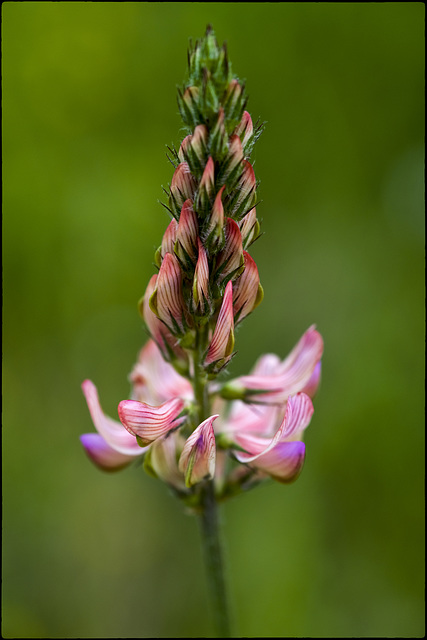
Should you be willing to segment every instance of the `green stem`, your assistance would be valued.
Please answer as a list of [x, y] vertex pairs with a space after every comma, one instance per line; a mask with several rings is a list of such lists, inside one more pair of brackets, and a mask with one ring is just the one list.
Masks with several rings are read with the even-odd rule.
[[218, 505], [215, 496], [213, 481], [208, 481], [203, 489], [202, 501], [203, 509], [201, 516], [201, 528], [205, 561], [212, 600], [217, 637], [223, 638], [227, 638], [231, 637], [227, 592], [225, 582], [222, 547], [220, 536], [220, 526], [218, 509]]
[[[231, 637], [230, 631], [229, 610], [225, 580], [218, 505], [215, 494], [214, 480], [205, 482], [201, 490], [201, 531], [204, 556], [213, 607], [214, 617], [217, 636], [222, 638]], [[211, 410], [207, 384], [207, 377], [201, 365], [206, 346], [208, 335], [208, 326], [198, 332], [194, 357], [194, 377], [193, 382], [195, 398], [198, 410], [198, 416], [199, 424], [211, 415]]]

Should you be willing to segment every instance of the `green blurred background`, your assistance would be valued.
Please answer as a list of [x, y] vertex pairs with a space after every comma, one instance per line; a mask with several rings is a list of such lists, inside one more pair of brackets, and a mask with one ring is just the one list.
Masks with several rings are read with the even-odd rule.
[[145, 339], [136, 305], [153, 271], [152, 260], [169, 218], [158, 202], [174, 171], [165, 156], [166, 146], [182, 140], [175, 87], [185, 79], [187, 39], [202, 37], [207, 23], [213, 23], [219, 42], [227, 41], [234, 71], [247, 81], [250, 114], [269, 122], [255, 153], [264, 236], [253, 248], [265, 291], [264, 302], [239, 330], [232, 374], [245, 374], [260, 354], [273, 351], [284, 357], [305, 330], [314, 322], [325, 338], [323, 381], [306, 439], [308, 452], [305, 470], [295, 485], [267, 484], [226, 504], [223, 513], [236, 632], [245, 636], [358, 637], [363, 636], [416, 637], [424, 635], [424, 3], [167, 3], [7, 2], [3, 4], [3, 369], [3, 636], [8, 637], [149, 637], [210, 636], [212, 625], [197, 525], [162, 485], [133, 466], [114, 476], [101, 473], [85, 458], [78, 435], [94, 430], [79, 385], [87, 376], [97, 384], [105, 411], [115, 417], [118, 402], [129, 395], [127, 376]]

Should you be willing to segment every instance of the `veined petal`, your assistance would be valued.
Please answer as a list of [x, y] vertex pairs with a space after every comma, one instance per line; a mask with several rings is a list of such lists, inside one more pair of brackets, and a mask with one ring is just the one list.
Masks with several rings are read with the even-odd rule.
[[202, 315], [206, 313], [209, 299], [209, 268], [206, 250], [200, 240], [198, 238], [198, 250], [199, 248], [198, 258], [195, 271], [193, 283], [193, 311]]
[[301, 391], [309, 381], [317, 364], [320, 360], [323, 352], [323, 339], [313, 325], [305, 333], [287, 358], [277, 367], [273, 373], [267, 375], [256, 372], [250, 375], [241, 377], [229, 382], [224, 386], [234, 390], [240, 389], [248, 397], [255, 393], [258, 399], [264, 401], [285, 401], [287, 397]]
[[182, 276], [178, 261], [174, 254], [167, 253], [162, 262], [156, 283], [156, 289], [150, 300], [150, 306], [159, 318], [171, 329], [176, 324], [182, 332], [184, 329], [184, 302], [182, 294]]
[[239, 432], [234, 434], [235, 441], [247, 452], [236, 452], [236, 458], [241, 462], [252, 462], [262, 455], [264, 455], [270, 451], [280, 442], [289, 441], [301, 436], [302, 431], [307, 427], [311, 419], [313, 412], [313, 406], [310, 398], [306, 394], [300, 393], [288, 399], [284, 418], [279, 428], [271, 440], [244, 432]]
[[139, 303], [140, 311], [149, 332], [151, 336], [161, 351], [164, 358], [169, 359], [170, 350], [178, 360], [186, 361], [187, 357], [185, 353], [177, 343], [177, 341], [166, 326], [152, 310], [150, 306], [150, 299], [156, 289], [156, 285], [158, 276], [155, 273], [150, 280], [143, 298]]
[[232, 298], [233, 292], [231, 280], [226, 287], [223, 300], [218, 317], [215, 329], [205, 360], [205, 364], [208, 365], [217, 361], [230, 357], [234, 347], [234, 322]]
[[260, 234], [260, 225], [257, 219], [256, 212], [256, 207], [253, 207], [241, 220], [239, 224], [241, 232], [243, 245], [246, 248], [250, 246], [258, 237]]
[[161, 249], [161, 254], [162, 260], [167, 253], [174, 253], [174, 246], [176, 241], [178, 225], [177, 221], [173, 218], [166, 229], [162, 240]]
[[133, 395], [132, 399], [151, 404], [158, 405], [168, 400], [178, 397], [182, 399], [192, 399], [193, 395], [193, 391], [191, 383], [185, 378], [177, 373], [173, 366], [164, 360], [159, 349], [153, 340], [149, 340], [140, 352], [138, 362], [134, 367], [129, 377], [133, 387]]
[[[90, 459], [100, 468], [106, 471], [114, 471], [122, 469], [135, 459], [135, 455], [127, 455], [119, 452], [111, 447], [110, 446], [99, 433], [88, 433], [80, 436], [81, 443]], [[139, 455], [143, 455], [143, 449], [139, 448]]]
[[95, 428], [109, 446], [117, 452], [126, 456], [135, 456], [140, 455], [143, 451], [134, 437], [127, 432], [120, 423], [105, 415], [101, 407], [96, 386], [89, 380], [85, 380], [82, 384], [82, 388]]
[[205, 479], [209, 479], [213, 478], [215, 471], [215, 458], [216, 452], [215, 437], [213, 427], [213, 422], [219, 415], [213, 415], [200, 424], [189, 437], [185, 444], [179, 460], [179, 469], [185, 476], [185, 483], [189, 487]]
[[242, 143], [238, 135], [231, 135], [229, 142], [229, 149], [228, 154], [227, 163], [221, 177], [222, 181], [226, 181], [236, 168], [242, 161], [244, 157]]
[[256, 263], [246, 251], [243, 251], [245, 266], [244, 271], [236, 281], [234, 285], [233, 295], [234, 313], [237, 317], [239, 322], [250, 313], [254, 310], [254, 309], [261, 301], [263, 296], [260, 284], [259, 275]]
[[211, 214], [206, 227], [205, 232], [206, 240], [209, 241], [212, 246], [216, 247], [222, 239], [222, 234], [224, 226], [224, 209], [222, 201], [222, 195], [225, 188], [225, 184], [216, 195]]
[[305, 458], [305, 444], [299, 440], [292, 442], [280, 442], [272, 449], [266, 453], [258, 457], [255, 462], [250, 464], [258, 470], [266, 473], [279, 482], [287, 483], [296, 480], [302, 469]]
[[314, 370], [309, 380], [305, 386], [302, 391], [312, 398], [314, 397], [317, 392], [320, 383], [321, 377], [321, 360], [316, 365]]
[[178, 417], [184, 406], [184, 402], [180, 399], [176, 398], [168, 401], [157, 407], [140, 402], [131, 400], [125, 400], [120, 402], [118, 408], [119, 417], [123, 425], [131, 435], [138, 436], [140, 442], [144, 445], [148, 445], [171, 430], [180, 426], [186, 417]]
[[180, 164], [186, 162], [187, 158], [188, 150], [192, 139], [192, 135], [190, 134], [185, 137], [181, 143], [178, 153], [178, 159], [180, 160]]
[[205, 160], [206, 149], [208, 137], [208, 131], [206, 125], [200, 124], [195, 127], [191, 141], [191, 146], [199, 161], [202, 164]]
[[196, 185], [189, 166], [187, 162], [182, 162], [177, 167], [172, 178], [170, 189], [171, 197], [175, 205], [175, 210], [180, 211], [184, 203], [188, 199], [193, 199]]
[[[185, 253], [193, 262], [196, 258], [197, 254], [198, 224], [197, 217], [193, 209], [193, 202], [189, 199], [185, 201], [181, 210], [176, 236], [177, 248], [176, 253], [185, 263]], [[182, 256], [182, 249], [185, 252]]]
[[255, 202], [256, 179], [252, 165], [247, 160], [243, 160], [243, 170], [236, 189], [237, 197], [233, 205], [233, 211], [234, 215], [240, 218], [246, 214], [253, 206]]
[[221, 432], [227, 434], [233, 439], [234, 434], [248, 434], [266, 437], [271, 437], [276, 431], [281, 422], [283, 414], [284, 407], [280, 406], [265, 404], [251, 404], [245, 403], [239, 400], [232, 401], [230, 413], [227, 418], [221, 426]]
[[199, 189], [199, 193], [205, 192], [209, 199], [213, 196], [214, 185], [215, 181], [214, 168], [214, 161], [210, 155], [207, 162], [200, 182]]

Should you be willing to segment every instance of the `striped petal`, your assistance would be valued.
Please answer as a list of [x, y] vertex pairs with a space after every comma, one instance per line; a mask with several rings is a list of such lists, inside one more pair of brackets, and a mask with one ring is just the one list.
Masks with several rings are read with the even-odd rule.
[[223, 300], [218, 317], [215, 329], [205, 360], [205, 364], [208, 365], [218, 361], [229, 360], [234, 347], [234, 322], [232, 298], [233, 292], [231, 280], [226, 287]]
[[242, 118], [240, 122], [235, 129], [234, 133], [239, 136], [242, 142], [243, 147], [245, 147], [251, 137], [253, 133], [253, 125], [252, 120], [250, 114], [246, 111], [244, 111]]
[[225, 245], [223, 250], [218, 255], [217, 261], [218, 267], [217, 273], [220, 281], [223, 280], [229, 276], [232, 277], [237, 276], [240, 271], [244, 269], [244, 258], [243, 253], [242, 238], [239, 226], [233, 219], [227, 218], [225, 229]]
[[301, 437], [302, 432], [308, 425], [310, 421], [314, 410], [311, 400], [306, 394], [300, 393], [295, 396], [289, 398], [288, 400], [284, 419], [272, 439], [257, 436], [242, 431], [234, 434], [235, 440], [239, 446], [246, 450], [246, 452], [236, 452], [236, 458], [241, 462], [249, 463], [268, 453], [280, 442], [291, 441]]
[[194, 262], [196, 260], [197, 254], [198, 224], [196, 215], [193, 209], [193, 202], [189, 199], [185, 201], [181, 210], [176, 237], [176, 253], [181, 260], [185, 264], [189, 259]]
[[128, 456], [135, 456], [140, 455], [143, 451], [133, 436], [127, 432], [119, 422], [105, 415], [101, 407], [96, 386], [89, 380], [85, 380], [82, 384], [82, 388], [95, 428], [110, 448], [123, 455]]
[[209, 310], [209, 268], [206, 250], [200, 240], [198, 238], [198, 247], [199, 249], [198, 258], [195, 271], [193, 283], [193, 310], [196, 314], [203, 315]]
[[238, 393], [243, 397], [250, 398], [252, 394], [258, 399], [263, 401], [282, 402], [286, 400], [288, 396], [292, 395], [304, 389], [309, 382], [317, 365], [321, 358], [323, 351], [323, 339], [313, 326], [307, 330], [298, 343], [286, 359], [276, 367], [274, 373], [266, 374], [255, 372], [250, 375], [240, 377], [224, 385], [225, 392], [234, 393], [234, 397], [239, 397]]
[[118, 407], [118, 411], [121, 422], [131, 435], [137, 436], [140, 443], [145, 446], [150, 444], [173, 429], [179, 427], [185, 419], [185, 417], [178, 417], [184, 406], [184, 402], [177, 398], [166, 402], [159, 406], [152, 406], [141, 402], [130, 400], [121, 401]]
[[159, 273], [157, 277], [156, 288], [150, 299], [150, 307], [154, 312], [174, 333], [177, 329], [184, 332], [184, 302], [182, 294], [182, 276], [178, 261], [175, 255], [170, 253], [166, 253], [161, 265]]
[[259, 275], [256, 263], [250, 255], [245, 251], [243, 251], [245, 266], [244, 271], [236, 281], [234, 285], [233, 296], [233, 301], [235, 318], [235, 322], [240, 321], [255, 309], [261, 301], [263, 297], [263, 291], [260, 285]]
[[184, 473], [186, 486], [189, 487], [203, 480], [213, 478], [215, 471], [215, 460], [216, 452], [215, 437], [213, 427], [213, 422], [219, 415], [213, 415], [199, 425], [188, 438], [185, 444], [179, 460], [179, 470]]

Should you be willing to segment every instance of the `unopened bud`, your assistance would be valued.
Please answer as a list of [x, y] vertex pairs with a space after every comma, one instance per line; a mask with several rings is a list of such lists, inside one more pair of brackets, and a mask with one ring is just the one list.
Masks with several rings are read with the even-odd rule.
[[250, 114], [246, 111], [244, 111], [242, 118], [240, 122], [235, 129], [234, 133], [239, 136], [242, 143], [244, 150], [253, 134], [253, 125], [252, 120]]
[[213, 415], [208, 418], [198, 426], [188, 438], [183, 448], [179, 461], [179, 469], [185, 476], [185, 483], [188, 488], [203, 480], [212, 479], [215, 472], [215, 461], [216, 455], [215, 436], [213, 428], [213, 422], [219, 415]]
[[182, 264], [191, 266], [196, 261], [197, 255], [198, 227], [197, 217], [193, 209], [193, 202], [189, 199], [184, 202], [180, 215], [176, 233], [175, 252]]
[[193, 199], [196, 186], [188, 163], [184, 162], [179, 164], [175, 171], [171, 182], [169, 203], [174, 215], [178, 220], [184, 202], [188, 199]]
[[235, 282], [233, 292], [233, 300], [235, 319], [235, 323], [239, 322], [250, 313], [259, 305], [263, 297], [263, 290], [260, 284], [259, 275], [256, 263], [248, 253], [244, 251], [245, 268], [242, 274]]
[[215, 329], [205, 360], [205, 365], [211, 365], [208, 370], [216, 373], [230, 360], [234, 346], [234, 332], [233, 295], [233, 290], [231, 280], [226, 287], [223, 300], [218, 317]]

